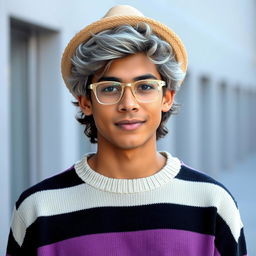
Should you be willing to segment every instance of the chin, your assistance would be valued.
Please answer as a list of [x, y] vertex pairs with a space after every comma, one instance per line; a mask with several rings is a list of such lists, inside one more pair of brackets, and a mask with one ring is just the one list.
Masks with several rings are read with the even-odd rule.
[[155, 133], [151, 134], [152, 133], [146, 134], [139, 133], [135, 134], [118, 134], [117, 132], [116, 136], [109, 136], [107, 135], [98, 137], [98, 143], [105, 145], [104, 148], [110, 147], [111, 148], [115, 148], [119, 150], [129, 150], [141, 148], [148, 146], [146, 145], [150, 146], [152, 144], [156, 143], [156, 135]]
[[126, 138], [122, 140], [117, 141], [119, 142], [113, 143], [120, 149], [124, 150], [128, 150], [137, 149], [146, 146], [150, 139], [142, 139], [141, 137], [139, 138]]

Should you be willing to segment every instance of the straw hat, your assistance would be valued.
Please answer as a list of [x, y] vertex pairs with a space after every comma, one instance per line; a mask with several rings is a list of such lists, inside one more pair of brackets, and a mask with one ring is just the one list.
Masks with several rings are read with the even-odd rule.
[[128, 5], [118, 5], [113, 7], [106, 13], [104, 17], [97, 21], [89, 25], [84, 28], [73, 37], [65, 49], [62, 57], [61, 66], [62, 75], [66, 85], [70, 90], [70, 86], [68, 80], [70, 76], [72, 64], [71, 59], [80, 43], [85, 42], [90, 39], [92, 34], [96, 34], [101, 31], [109, 29], [122, 25], [126, 25], [128, 24], [134, 26], [139, 23], [144, 22], [150, 25], [155, 34], [156, 34], [171, 45], [174, 51], [176, 59], [181, 65], [182, 70], [186, 73], [187, 65], [187, 56], [185, 48], [182, 42], [178, 36], [170, 28], [163, 24], [153, 19], [146, 17], [139, 11], [133, 7]]

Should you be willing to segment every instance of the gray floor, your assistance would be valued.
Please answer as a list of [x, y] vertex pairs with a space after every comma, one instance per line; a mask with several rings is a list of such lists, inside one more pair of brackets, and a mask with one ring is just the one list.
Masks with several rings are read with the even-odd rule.
[[236, 166], [231, 170], [227, 170], [222, 172], [218, 179], [221, 182], [229, 189], [235, 198], [238, 203], [243, 223], [244, 223], [248, 254], [251, 255], [256, 255], [256, 193], [256, 153], [243, 160], [240, 164]]

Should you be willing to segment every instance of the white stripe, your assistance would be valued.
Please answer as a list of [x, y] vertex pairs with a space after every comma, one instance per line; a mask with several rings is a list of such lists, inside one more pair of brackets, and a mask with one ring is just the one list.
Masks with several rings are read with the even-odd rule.
[[26, 227], [27, 228], [24, 222], [21, 218], [18, 211], [15, 210], [17, 209], [14, 209], [12, 217], [12, 224], [11, 228], [13, 233], [13, 236], [19, 245], [20, 246], [22, 245], [25, 235], [26, 231]]
[[[141, 193], [125, 194], [105, 192], [84, 184], [68, 188], [52, 190], [48, 190], [35, 193], [23, 201], [17, 212], [23, 217], [26, 228], [28, 227], [36, 220], [38, 216], [48, 216], [60, 214], [98, 207], [115, 206], [135, 206], [159, 203], [171, 203], [189, 206], [208, 207], [217, 207], [219, 214], [229, 226], [236, 241], [238, 241], [242, 225], [239, 213], [233, 200], [229, 194], [221, 187], [215, 184], [199, 182], [191, 182], [175, 179], [166, 185], [154, 190]], [[15, 238], [21, 245], [25, 235], [25, 228], [22, 232], [17, 232]], [[20, 222], [14, 221], [12, 226], [15, 231], [20, 224]]]

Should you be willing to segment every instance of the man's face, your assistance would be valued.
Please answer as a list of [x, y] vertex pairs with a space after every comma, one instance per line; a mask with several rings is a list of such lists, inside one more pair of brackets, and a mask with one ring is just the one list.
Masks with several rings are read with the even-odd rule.
[[[103, 105], [98, 102], [94, 94], [92, 92], [91, 102], [85, 97], [81, 97], [79, 100], [80, 106], [83, 112], [87, 115], [93, 115], [98, 132], [98, 143], [100, 147], [104, 145], [126, 150], [149, 145], [155, 145], [156, 141], [156, 132], [161, 120], [161, 112], [169, 110], [173, 101], [174, 92], [168, 90], [164, 98], [161, 89], [159, 96], [155, 101], [148, 103], [142, 103], [137, 101], [132, 93], [131, 88], [126, 87], [123, 95], [121, 99], [118, 103], [111, 105]], [[114, 60], [109, 68], [100, 79], [100, 81], [110, 80], [128, 83], [144, 79], [152, 79], [161, 80], [161, 77], [155, 66], [144, 54], [140, 53], [139, 54], [131, 55], [120, 59]], [[94, 83], [99, 81], [96, 73], [92, 81]]]

